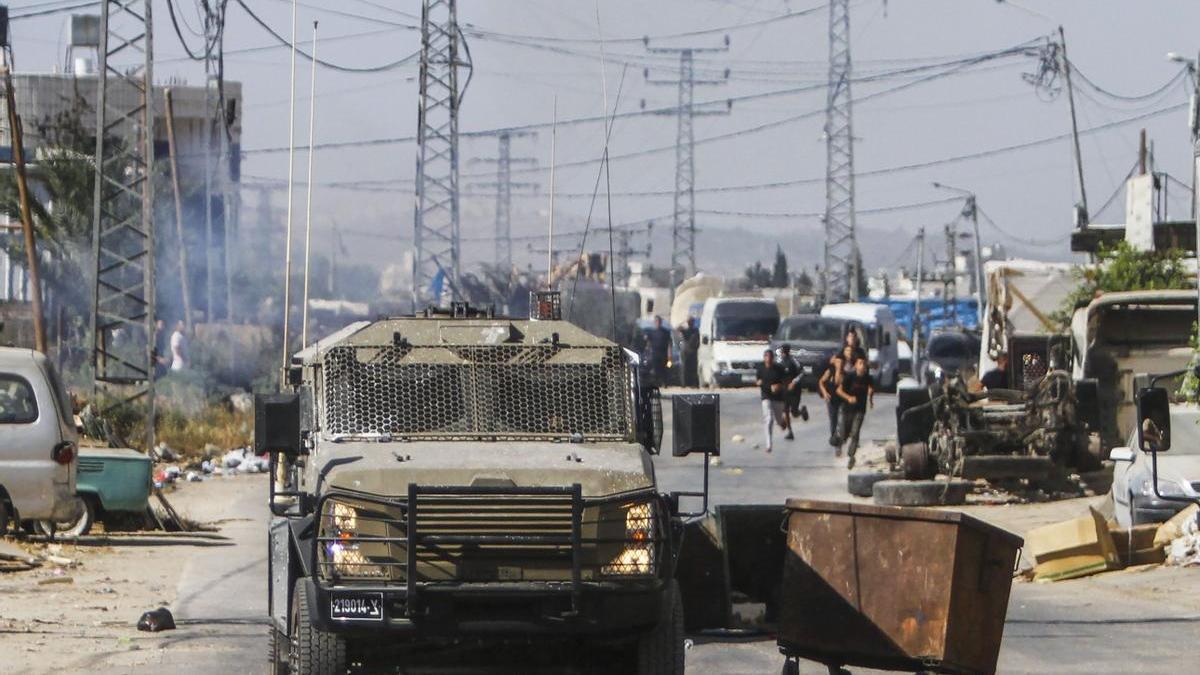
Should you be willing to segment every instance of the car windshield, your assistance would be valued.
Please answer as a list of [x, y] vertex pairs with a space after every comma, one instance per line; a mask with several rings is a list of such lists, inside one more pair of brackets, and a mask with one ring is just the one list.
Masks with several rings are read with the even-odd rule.
[[842, 322], [813, 317], [785, 321], [781, 326], [777, 334], [777, 339], [792, 341], [839, 344], [842, 339]]
[[742, 340], [767, 341], [775, 334], [780, 322], [778, 311], [774, 304], [759, 302], [743, 302], [741, 303], [722, 303], [716, 307], [714, 326], [715, 338], [719, 340]]
[[38, 417], [38, 409], [35, 395], [28, 381], [19, 376], [10, 374], [0, 374], [0, 424], [27, 424], [36, 421]]
[[938, 359], [969, 359], [974, 358], [978, 351], [978, 347], [972, 339], [967, 336], [953, 335], [941, 335], [932, 337], [927, 350], [929, 358]]

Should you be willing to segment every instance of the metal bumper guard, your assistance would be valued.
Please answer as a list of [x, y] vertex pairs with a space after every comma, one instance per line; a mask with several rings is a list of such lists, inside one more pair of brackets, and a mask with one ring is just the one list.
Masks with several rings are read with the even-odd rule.
[[[580, 483], [568, 487], [432, 486], [409, 484], [405, 514], [405, 537], [391, 540], [404, 545], [406, 560], [392, 564], [405, 570], [403, 585], [360, 582], [328, 585], [314, 578], [314, 599], [318, 606], [312, 608], [323, 629], [356, 632], [384, 629], [406, 631], [461, 633], [534, 632], [559, 632], [566, 628], [582, 631], [608, 631], [636, 627], [635, 617], [645, 617], [647, 625], [656, 622], [661, 589], [662, 519], [657, 519], [648, 543], [654, 547], [656, 564], [651, 575], [610, 581], [584, 581], [584, 543], [614, 543], [605, 539], [583, 539], [584, 508], [604, 502], [657, 499], [653, 492], [584, 503]], [[569, 534], [474, 533], [454, 534], [422, 532], [422, 504], [431, 498], [500, 498], [505, 505], [523, 505], [557, 497], [570, 504], [571, 524]], [[422, 580], [417, 571], [422, 558], [445, 556], [446, 547], [464, 547], [491, 545], [532, 546], [570, 546], [570, 581], [474, 581], [463, 579]], [[380, 594], [384, 615], [377, 621], [343, 621], [330, 618], [330, 598], [344, 594]], [[351, 493], [336, 492], [325, 495], [318, 504], [318, 514], [324, 514], [324, 502], [333, 497], [395, 505], [399, 502]], [[318, 549], [331, 539], [317, 535], [312, 569], [318, 570]], [[509, 616], [505, 609], [516, 611], [519, 617]], [[483, 612], [462, 611], [465, 607]]]

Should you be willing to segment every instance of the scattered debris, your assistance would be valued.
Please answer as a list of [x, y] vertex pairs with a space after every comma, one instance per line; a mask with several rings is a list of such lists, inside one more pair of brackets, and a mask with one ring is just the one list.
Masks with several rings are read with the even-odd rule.
[[166, 607], [161, 607], [157, 609], [143, 613], [137, 623], [137, 630], [145, 632], [158, 632], [166, 630], [172, 630], [176, 628], [174, 620], [170, 611]]
[[0, 560], [6, 560], [18, 562], [30, 567], [38, 566], [42, 563], [37, 556], [29, 553], [22, 549], [0, 541]]
[[1084, 517], [1044, 526], [1029, 531], [1025, 538], [1025, 548], [1035, 557], [1034, 581], [1056, 581], [1081, 577], [1123, 567], [1107, 523], [1101, 514], [1089, 506], [1089, 514]]
[[53, 576], [38, 580], [37, 585], [42, 586], [56, 584], [73, 584], [73, 577], [62, 575], [64, 576]]
[[740, 434], [734, 434], [731, 438], [731, 442], [736, 443], [741, 443], [745, 441], [745, 437]]
[[1155, 535], [1155, 543], [1168, 537], [1172, 538], [1166, 550], [1166, 562], [1171, 565], [1186, 567], [1200, 566], [1200, 522], [1197, 515], [1200, 510], [1196, 505], [1191, 505], [1159, 528]]

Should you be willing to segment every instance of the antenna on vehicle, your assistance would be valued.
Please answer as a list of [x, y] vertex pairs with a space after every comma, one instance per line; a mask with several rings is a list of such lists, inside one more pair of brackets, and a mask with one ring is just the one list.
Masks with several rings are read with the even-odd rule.
[[551, 144], [550, 184], [549, 191], [550, 204], [549, 211], [549, 227], [547, 253], [547, 290], [553, 289], [553, 270], [554, 248], [553, 240], [554, 232], [555, 202], [556, 146], [557, 130], [557, 93], [553, 100], [553, 108]]
[[[611, 192], [611, 182], [609, 154], [609, 145], [612, 122], [608, 107], [607, 75], [607, 62], [605, 50], [605, 42], [600, 17], [600, 9], [599, 0], [596, 0], [595, 6], [600, 45], [603, 103], [603, 108], [605, 119], [605, 131], [604, 164], [609, 246], [609, 256], [607, 264], [607, 280], [610, 288], [612, 319], [612, 341], [617, 342], [617, 318], [615, 276], [613, 267], [615, 263]], [[622, 82], [625, 76], [622, 72]]]
[[312, 50], [312, 69], [310, 89], [310, 106], [306, 208], [306, 220], [303, 291], [302, 320], [302, 349], [307, 347], [308, 329], [308, 311], [310, 268], [310, 253], [312, 222], [312, 197], [315, 186], [313, 172], [313, 166], [315, 122], [315, 94], [317, 63], [317, 34], [318, 22], [314, 20], [313, 25]]
[[284, 371], [288, 369], [290, 309], [292, 237], [294, 172], [294, 157], [295, 75], [297, 47], [296, 42], [296, 30], [297, 0], [292, 0], [292, 21], [289, 116], [289, 138], [286, 229], [285, 248], [284, 304], [282, 360]]

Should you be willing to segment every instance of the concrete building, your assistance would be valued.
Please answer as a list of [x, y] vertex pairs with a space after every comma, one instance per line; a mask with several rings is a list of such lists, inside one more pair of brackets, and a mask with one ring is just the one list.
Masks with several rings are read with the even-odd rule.
[[[178, 248], [174, 219], [173, 194], [171, 190], [165, 92], [170, 89], [173, 103], [192, 312], [218, 318], [226, 316], [227, 253], [236, 254], [237, 197], [240, 179], [242, 89], [240, 83], [226, 81], [222, 87], [228, 136], [223, 125], [217, 125], [211, 138], [212, 237], [209, 242], [205, 204], [205, 153], [207, 109], [205, 87], [173, 82], [156, 85], [153, 90], [156, 172], [159, 178], [156, 196], [156, 235], [159, 250], [157, 292], [160, 314], [178, 319], [182, 299], [178, 274]], [[72, 73], [15, 73], [13, 81], [17, 110], [23, 122], [25, 155], [35, 186], [38, 160], [57, 149], [51, 129], [66, 119], [74, 119], [89, 138], [94, 136], [98, 80], [90, 59], [78, 57]], [[24, 262], [0, 252], [0, 300], [25, 300]], [[12, 141], [6, 102], [0, 96], [0, 170], [11, 170]], [[108, 96], [117, 98], [115, 106], [133, 108], [138, 93], [120, 80], [110, 80]], [[8, 238], [21, 236], [19, 230], [2, 226], [14, 222], [0, 214], [0, 251]], [[118, 123], [111, 132], [119, 138], [132, 133], [130, 120]], [[213, 275], [213, 306], [208, 306], [208, 274]], [[90, 213], [92, 204], [72, 206]], [[47, 207], [56, 208], [51, 199]]]

